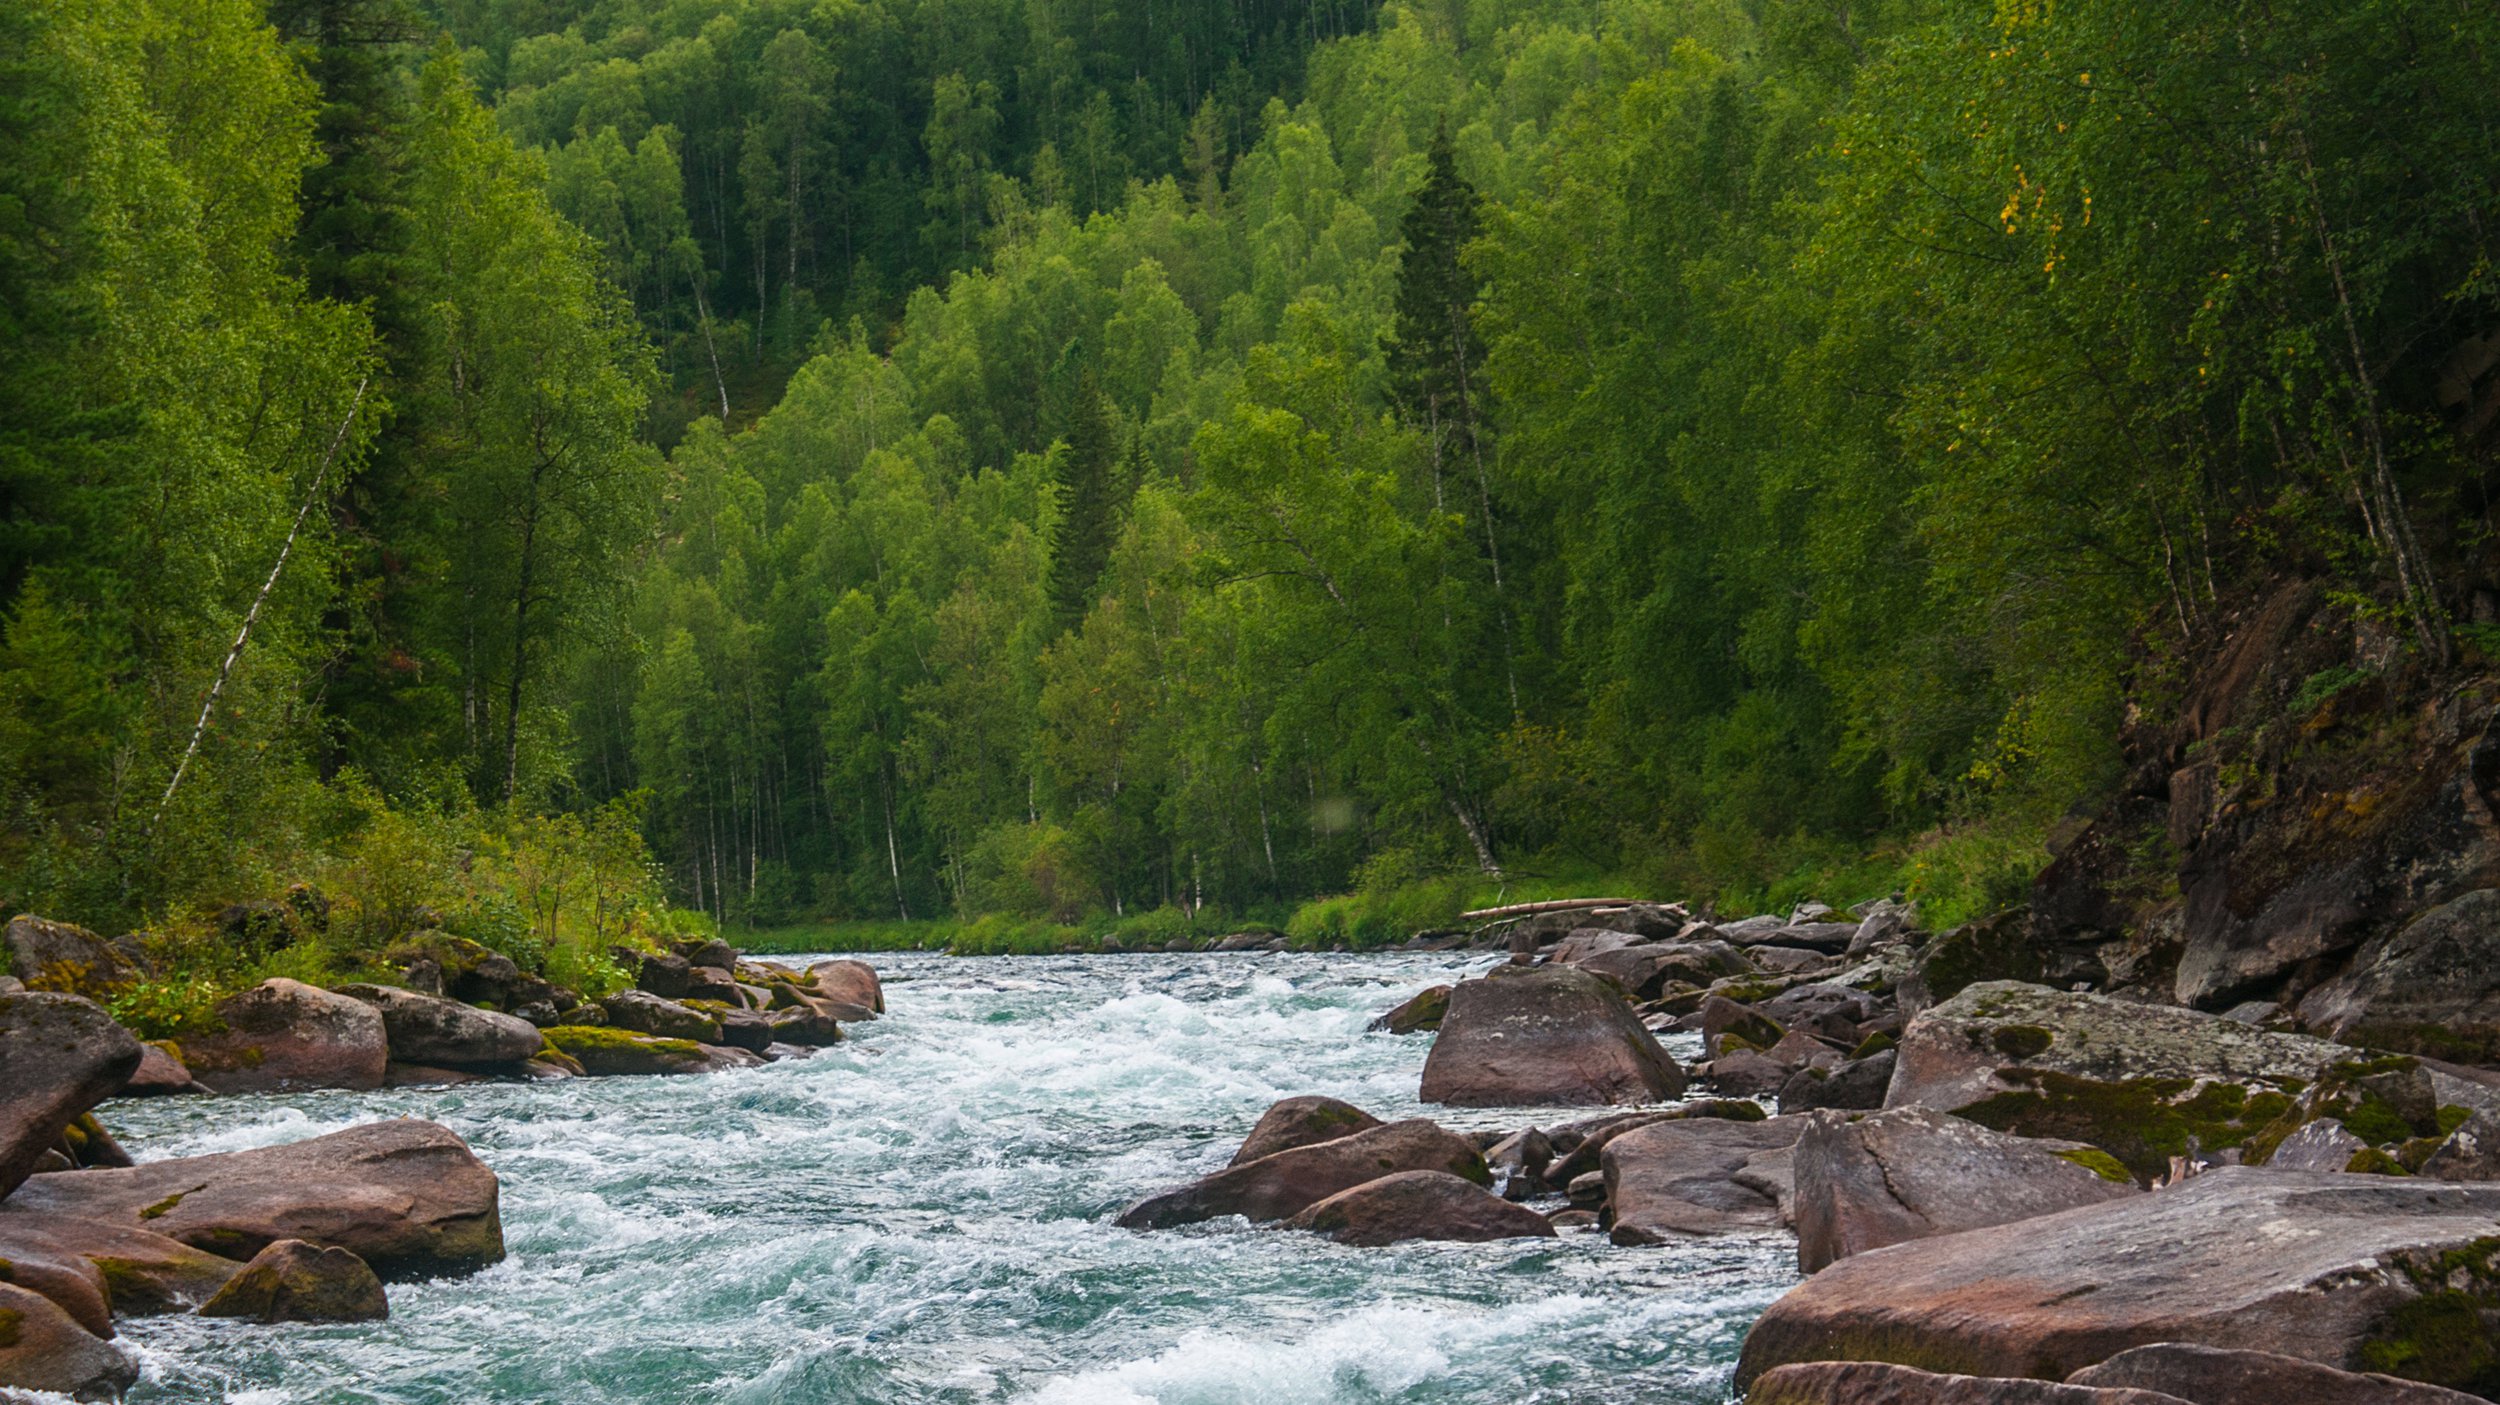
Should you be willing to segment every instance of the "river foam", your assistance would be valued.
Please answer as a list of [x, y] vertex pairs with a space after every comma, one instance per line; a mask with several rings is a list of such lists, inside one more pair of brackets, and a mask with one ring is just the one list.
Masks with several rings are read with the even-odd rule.
[[113, 1104], [102, 1115], [142, 1159], [271, 1145], [391, 1115], [431, 1116], [458, 1130], [501, 1175], [509, 1260], [469, 1279], [393, 1286], [387, 1324], [263, 1327], [176, 1317], [127, 1324], [146, 1371], [134, 1403], [508, 1405], [562, 1400], [571, 1405], [888, 1405], [1231, 1405], [1255, 1402], [1644, 1402], [1720, 1405], [1744, 1327], [1794, 1279], [1790, 1243], [1772, 1236], [1626, 1251], [1584, 1232], [1549, 1241], [1356, 1249], [1234, 1221], [1151, 1235], [1113, 1229], [1107, 1219], [1132, 1199], [1220, 1166], [1270, 1101], [1297, 1093], [1330, 1092], [1385, 1116], [1435, 1115], [1456, 1128], [1506, 1127], [1573, 1114], [1425, 1109], [1414, 1098], [1427, 1039], [1365, 1033], [1370, 1017], [1425, 986], [1482, 966], [1476, 957], [1269, 954], [1055, 958], [880, 957], [891, 1013], [815, 1059], [693, 1079], [635, 1079]]

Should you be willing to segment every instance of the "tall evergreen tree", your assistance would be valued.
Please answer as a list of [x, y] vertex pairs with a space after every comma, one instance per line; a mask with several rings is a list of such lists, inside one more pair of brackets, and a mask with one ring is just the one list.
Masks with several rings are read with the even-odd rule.
[[1057, 455], [1056, 486], [1060, 512], [1048, 588], [1054, 613], [1061, 628], [1072, 628], [1086, 613], [1117, 536], [1120, 499], [1121, 458], [1115, 428], [1092, 372], [1084, 374], [1075, 401], [1072, 420]]

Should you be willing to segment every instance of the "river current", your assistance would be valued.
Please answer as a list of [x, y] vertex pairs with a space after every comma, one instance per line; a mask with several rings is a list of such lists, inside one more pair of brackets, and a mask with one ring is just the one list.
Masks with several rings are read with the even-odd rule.
[[124, 1324], [145, 1370], [133, 1404], [708, 1405], [973, 1405], [1283, 1405], [1385, 1402], [1721, 1404], [1745, 1328], [1794, 1279], [1793, 1240], [1770, 1236], [1621, 1250], [1590, 1230], [1543, 1241], [1356, 1249], [1235, 1220], [1145, 1235], [1107, 1221], [1136, 1197], [1221, 1167], [1267, 1105], [1295, 1093], [1332, 1093], [1385, 1118], [1428, 1115], [1461, 1130], [1558, 1122], [1586, 1112], [1427, 1109], [1414, 1098], [1429, 1038], [1365, 1033], [1368, 1019], [1414, 992], [1489, 964], [1482, 956], [1268, 954], [995, 958], [878, 954], [890, 1013], [813, 1059], [700, 1078], [579, 1079], [549, 1084], [113, 1103], [101, 1115], [141, 1160], [276, 1144], [392, 1115], [428, 1116], [454, 1128], [500, 1176], [508, 1260], [468, 1279], [393, 1285], [385, 1324], [264, 1327], [175, 1316]]

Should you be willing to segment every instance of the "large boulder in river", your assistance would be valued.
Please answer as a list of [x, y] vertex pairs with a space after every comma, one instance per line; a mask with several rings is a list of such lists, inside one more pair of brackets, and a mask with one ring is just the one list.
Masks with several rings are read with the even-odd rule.
[[5, 947], [5, 966], [0, 966], [0, 973], [15, 977], [32, 990], [78, 994], [101, 1001], [141, 975], [137, 967], [113, 945], [87, 929], [23, 914], [10, 920], [0, 932], [0, 947]]
[[761, 1065], [765, 1060], [748, 1050], [695, 1043], [688, 1040], [649, 1035], [623, 1029], [566, 1025], [551, 1027], [542, 1032], [550, 1048], [577, 1060], [583, 1072], [591, 1076], [671, 1075], [700, 1074]]
[[1515, 1238], [1554, 1237], [1555, 1231], [1543, 1215], [1495, 1195], [1471, 1181], [1438, 1169], [1395, 1173], [1354, 1186], [1307, 1207], [1287, 1221], [1288, 1228], [1319, 1232], [1348, 1245], [1375, 1246], [1416, 1239], [1462, 1242], [1478, 1242]]
[[640, 990], [620, 992], [599, 1002], [613, 1028], [670, 1039], [710, 1044], [721, 1043], [719, 1021], [702, 1011]]
[[1830, 1112], [1810, 1118], [1792, 1156], [1799, 1267], [1810, 1275], [1842, 1259], [1890, 1244], [2021, 1220], [2140, 1193], [2125, 1169], [2106, 1154], [2080, 1144], [2013, 1137], [1925, 1108], [1904, 1108], [1852, 1121]]
[[117, 1095], [133, 1098], [205, 1093], [209, 1090], [198, 1084], [173, 1048], [162, 1041], [141, 1043], [141, 1062]]
[[1148, 1197], [1125, 1210], [1114, 1223], [1130, 1229], [1159, 1229], [1237, 1214], [1256, 1222], [1283, 1220], [1339, 1192], [1399, 1171], [1440, 1170], [1488, 1187], [1492, 1178], [1475, 1143], [1422, 1118], [1377, 1126], [1348, 1136], [1286, 1150], [1220, 1171], [1190, 1185]]
[[2273, 1033], [2219, 1017], [2012, 982], [1985, 982], [1914, 1018], [1903, 1034], [1886, 1107], [1923, 1106], [1956, 1113], [2002, 1131], [2084, 1141], [2110, 1152], [2147, 1182], [2167, 1172], [2169, 1157], [2242, 1145], [2291, 1109], [2291, 1097], [2340, 1065], [2364, 1056], [2344, 1046], [2304, 1036]]
[[215, 1007], [221, 1030], [187, 1036], [182, 1043], [185, 1061], [196, 1080], [221, 1094], [323, 1088], [369, 1091], [383, 1086], [390, 1045], [381, 1013], [360, 1001], [284, 978], [271, 978], [253, 989], [229, 998]]
[[1445, 1017], [1452, 986], [1444, 984], [1429, 987], [1372, 1020], [1367, 1026], [1367, 1031], [1399, 1034], [1437, 1030]]
[[2394, 1177], [2294, 1173], [2225, 1166], [2161, 1191], [1989, 1228], [1901, 1244], [1838, 1262], [1786, 1294], [1759, 1320], [1747, 1338], [1738, 1373], [1739, 1387], [1789, 1361], [1886, 1359], [1930, 1369], [2058, 1379], [2133, 1347], [2173, 1341], [2293, 1355], [2346, 1369], [2377, 1369], [2450, 1386], [2486, 1379], [2500, 1359], [2482, 1313], [2500, 1292], [2500, 1185], [2429, 1183]]
[[1331, 1097], [1312, 1095], [1284, 1099], [1274, 1104], [1264, 1113], [1228, 1164], [1238, 1166], [1286, 1150], [1333, 1140], [1383, 1125], [1376, 1117], [1350, 1104]]
[[866, 963], [853, 959], [838, 959], [816, 963], [808, 968], [807, 974], [829, 999], [865, 1008], [872, 1016], [884, 1014], [886, 1008], [881, 983], [874, 969]]
[[281, 1240], [264, 1247], [219, 1292], [196, 1310], [201, 1317], [246, 1319], [260, 1323], [373, 1321], [388, 1317], [387, 1299], [381, 1281], [364, 1261], [346, 1249], [313, 1245], [300, 1240]]
[[1615, 1244], [1654, 1245], [1700, 1236], [1779, 1228], [1785, 1223], [1791, 1190], [1790, 1153], [1806, 1119], [1789, 1117], [1755, 1122], [1712, 1117], [1663, 1121], [1632, 1128], [1607, 1142], [1599, 1158]]
[[1682, 1094], [1686, 1075], [1607, 982], [1572, 968], [1548, 965], [1534, 968], [1506, 967], [1457, 986], [1423, 1070], [1421, 1100], [1459, 1106], [1626, 1104], [1666, 1101]]
[[2158, 1390], [2198, 1405], [2481, 1405], [2481, 1397], [2379, 1373], [2346, 1371], [2307, 1360], [2268, 1352], [2224, 1349], [2172, 1342], [2131, 1349], [2068, 1376], [2068, 1383], [2104, 1389]]
[[0, 994], [0, 1197], [5, 1197], [27, 1177], [69, 1127], [102, 1100], [119, 1090], [140, 1064], [141, 1045], [91, 1001], [75, 996], [49, 993]]
[[[2023, 1379], [1940, 1374], [1888, 1363], [1849, 1361], [1822, 1361], [1782, 1366], [1760, 1378], [1746, 1397], [1747, 1405], [2201, 1405], [2163, 1392], [2129, 1388], [2106, 1388]], [[2293, 1405], [2289, 1398], [2269, 1405]]]
[[1611, 947], [1567, 963], [1613, 981], [1636, 999], [1654, 998], [1672, 981], [1703, 988], [1724, 977], [1753, 974], [1753, 965], [1725, 942], [1705, 941], [1688, 943], [1641, 943]]
[[2318, 987], [2299, 1003], [2303, 1027], [2337, 1040], [2376, 1048], [2485, 1062], [2500, 1058], [2500, 889], [2480, 889], [2419, 914], [2399, 930], [2365, 945], [2342, 974]]
[[466, 1068], [513, 1065], [535, 1057], [545, 1043], [537, 1027], [520, 1018], [394, 987], [360, 984], [340, 987], [339, 993], [371, 1006], [382, 1015], [391, 1058], [406, 1063]]
[[141, 1228], [229, 1258], [247, 1258], [283, 1238], [352, 1250], [386, 1278], [465, 1272], [499, 1261], [504, 1254], [496, 1176], [448, 1129], [427, 1121], [397, 1118], [281, 1146], [151, 1162], [128, 1168], [74, 1171], [32, 1177], [0, 1211], [77, 1217]]
[[83, 1400], [116, 1399], [138, 1379], [138, 1364], [116, 1347], [87, 1330], [51, 1299], [8, 1282], [0, 1282], [0, 1333], [0, 1385], [52, 1392]]
[[17, 1266], [17, 1282], [53, 1297], [51, 1288], [27, 1275], [28, 1265], [54, 1265], [53, 1279], [78, 1275], [74, 1263], [86, 1264], [106, 1287], [112, 1314], [121, 1316], [187, 1312], [219, 1290], [243, 1265], [149, 1230], [73, 1216], [12, 1213], [0, 1206], [0, 1260]]

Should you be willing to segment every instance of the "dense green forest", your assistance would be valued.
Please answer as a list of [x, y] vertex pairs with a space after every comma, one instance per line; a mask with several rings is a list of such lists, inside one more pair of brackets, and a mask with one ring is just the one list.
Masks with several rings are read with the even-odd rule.
[[1685, 896], [1908, 890], [1949, 914], [2009, 899], [2063, 817], [2119, 783], [2119, 736], [2254, 581], [2314, 574], [2406, 653], [2439, 662], [2495, 647], [2488, 371], [2500, 301], [2500, 11], [2477, 0], [2171, 4], [2114, 0], [1239, 0], [1229, 5], [986, 0], [32, 0], [0, 10], [0, 882], [8, 903], [103, 925], [170, 924], [312, 879], [394, 913], [430, 901], [476, 932], [562, 926], [552, 889], [624, 889], [735, 925], [838, 918], [1294, 920], [1297, 936], [1376, 936], [1560, 874]]

